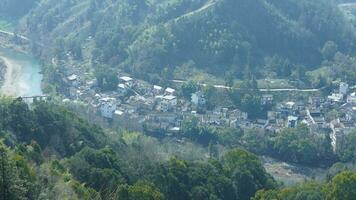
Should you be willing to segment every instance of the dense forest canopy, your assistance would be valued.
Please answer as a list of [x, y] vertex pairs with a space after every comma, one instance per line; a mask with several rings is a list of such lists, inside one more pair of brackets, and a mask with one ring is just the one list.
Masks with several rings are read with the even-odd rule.
[[[119, 0], [112, 1], [82, 0], [69, 0], [55, 1], [41, 1], [24, 19], [23, 28], [35, 39], [52, 46], [53, 55], [48, 55], [49, 51], [41, 52], [45, 55], [63, 57], [58, 49], [72, 51], [79, 48], [72, 48], [88, 43], [88, 37], [93, 39], [95, 45], [90, 50], [90, 55], [95, 63], [107, 64], [115, 68], [119, 67], [149, 80], [157, 79], [157, 75], [166, 78], [173, 78], [175, 69], [187, 66], [192, 69], [196, 68], [219, 77], [224, 77], [227, 72], [231, 74], [236, 78], [242, 78], [251, 73], [258, 77], [284, 77], [316, 69], [325, 61], [332, 61], [336, 53], [353, 56], [355, 51], [355, 31], [353, 25], [347, 21], [335, 1], [329, 0], [314, 1], [302, 0], [181, 0], [160, 1], [156, 0], [145, 1]], [[167, 71], [172, 75], [168, 77], [161, 73]]]
[[[10, 99], [0, 99], [0, 114], [6, 117], [0, 118], [0, 131], [2, 140], [0, 144], [0, 159], [4, 164], [0, 166], [0, 171], [5, 172], [0, 174], [0, 195], [5, 196], [9, 199], [37, 199], [56, 198], [62, 195], [77, 199], [154, 199], [237, 199], [246, 200], [253, 196], [258, 189], [275, 189], [278, 183], [266, 172], [258, 158], [253, 154], [239, 149], [231, 150], [218, 160], [212, 159], [208, 162], [190, 162], [174, 157], [166, 161], [156, 161], [144, 156], [148, 153], [139, 146], [131, 146], [123, 142], [119, 136], [111, 136], [99, 127], [89, 125], [87, 122], [64, 108], [51, 103], [35, 102], [32, 109], [20, 100]], [[140, 157], [134, 157], [137, 153]], [[137, 167], [141, 168], [141, 173]]]
[[63, 107], [37, 100], [30, 109], [23, 101], [13, 99], [0, 99], [0, 113], [5, 118], [0, 118], [0, 135], [2, 139], [0, 145], [0, 196], [6, 199], [56, 199], [60, 198], [79, 199], [120, 199], [135, 200], [139, 199], [156, 200], [171, 199], [184, 200], [192, 199], [219, 200], [267, 200], [271, 199], [292, 200], [306, 199], [325, 200], [353, 200], [355, 196], [356, 173], [348, 171], [339, 173], [344, 167], [335, 165], [334, 169], [329, 171], [328, 182], [324, 184], [312, 182], [308, 182], [289, 188], [283, 188], [266, 172], [259, 159], [253, 154], [240, 149], [231, 149], [219, 158], [212, 158], [206, 161], [187, 161], [174, 156], [167, 160], [156, 160], [149, 156], [149, 149], [144, 149], [141, 142], [131, 144], [124, 142], [119, 135], [114, 135], [98, 127], [91, 125]]
[[23, 16], [29, 12], [29, 10], [33, 8], [38, 2], [38, 0], [2, 0], [0, 3], [0, 17], [4, 17], [4, 18], [12, 20], [17, 19]]

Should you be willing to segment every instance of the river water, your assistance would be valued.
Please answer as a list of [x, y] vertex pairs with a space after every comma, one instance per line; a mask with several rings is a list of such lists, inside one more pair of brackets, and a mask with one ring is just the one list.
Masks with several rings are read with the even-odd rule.
[[40, 64], [34, 57], [9, 49], [0, 48], [0, 58], [4, 60], [7, 67], [6, 73], [4, 76], [5, 80], [0, 90], [0, 94], [4, 95], [17, 97], [22, 96], [33, 96], [42, 95], [41, 84], [42, 80], [42, 76], [40, 73], [41, 69]]

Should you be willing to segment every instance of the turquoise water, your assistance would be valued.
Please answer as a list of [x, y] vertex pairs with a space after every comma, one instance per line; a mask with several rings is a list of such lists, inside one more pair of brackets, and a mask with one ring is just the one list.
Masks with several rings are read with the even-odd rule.
[[21, 66], [18, 74], [16, 80], [14, 80], [12, 86], [8, 90], [12, 93], [9, 95], [16, 96], [35, 96], [43, 94], [41, 89], [42, 75], [40, 74], [41, 68], [40, 63], [32, 56], [9, 49], [0, 48], [0, 57], [4, 57], [11, 63], [17, 66]]

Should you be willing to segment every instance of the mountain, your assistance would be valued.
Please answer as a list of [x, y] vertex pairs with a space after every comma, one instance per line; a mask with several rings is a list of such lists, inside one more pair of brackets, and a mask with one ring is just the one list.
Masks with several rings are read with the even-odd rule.
[[[302, 0], [171, 0], [167, 1], [157, 0], [64, 0], [60, 1], [50, 0], [40, 2], [23, 20], [22, 29], [35, 40], [40, 41], [47, 46], [46, 50], [41, 52], [44, 57], [64, 57], [63, 52], [78, 52], [78, 47], [89, 46], [85, 51], [88, 58], [94, 63], [93, 68], [101, 64], [107, 64], [115, 68], [119, 67], [126, 71], [149, 80], [173, 78], [177, 71], [196, 69], [218, 77], [224, 77], [227, 73], [231, 74], [236, 78], [242, 78], [251, 73], [258, 77], [285, 78], [297, 72], [318, 69], [324, 60], [331, 60], [336, 52], [353, 56], [355, 51], [355, 31], [353, 26], [344, 16], [337, 6], [336, 2], [329, 0], [312, 1]], [[168, 71], [170, 75], [164, 75]]]

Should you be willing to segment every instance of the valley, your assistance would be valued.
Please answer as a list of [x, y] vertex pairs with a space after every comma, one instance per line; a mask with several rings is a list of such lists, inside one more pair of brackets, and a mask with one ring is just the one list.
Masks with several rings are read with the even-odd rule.
[[355, 3], [329, 0], [60, 0], [1, 0], [0, 8], [0, 173], [0, 199], [45, 200], [49, 199], [98, 200], [300, 200], [354, 200], [356, 184], [356, 50]]

